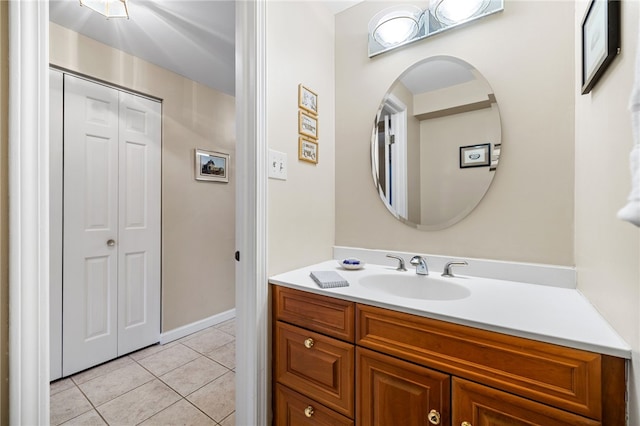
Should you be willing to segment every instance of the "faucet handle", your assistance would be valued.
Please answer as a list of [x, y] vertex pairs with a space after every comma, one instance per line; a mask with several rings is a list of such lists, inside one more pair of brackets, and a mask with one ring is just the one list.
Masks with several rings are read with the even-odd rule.
[[403, 258], [401, 257], [387, 254], [386, 257], [391, 258], [398, 260], [399, 263], [397, 268], [396, 269], [396, 270], [401, 271], [407, 271], [406, 267], [405, 266], [405, 262]]
[[469, 264], [465, 261], [450, 261], [445, 264], [444, 270], [442, 274], [440, 274], [444, 277], [454, 277], [452, 269], [453, 266], [466, 266]]

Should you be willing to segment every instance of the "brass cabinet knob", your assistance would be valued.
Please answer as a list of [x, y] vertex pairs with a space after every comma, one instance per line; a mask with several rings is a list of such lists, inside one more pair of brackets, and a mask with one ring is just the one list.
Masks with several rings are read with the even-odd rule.
[[428, 419], [430, 423], [436, 425], [440, 424], [441, 418], [441, 416], [439, 412], [434, 409], [433, 409], [429, 412], [428, 417]]
[[304, 411], [305, 415], [305, 416], [309, 418], [313, 416], [314, 412], [314, 408], [310, 405], [306, 407]]
[[114, 244], [116, 244], [114, 239], [109, 239], [106, 244], [108, 245], [106, 246], [112, 247], [116, 245]]
[[307, 338], [304, 342], [304, 346], [309, 349], [314, 346], [315, 341], [311, 338]]
[[472, 426], [472, 424], [466, 421], [463, 421], [461, 424], [461, 426]]

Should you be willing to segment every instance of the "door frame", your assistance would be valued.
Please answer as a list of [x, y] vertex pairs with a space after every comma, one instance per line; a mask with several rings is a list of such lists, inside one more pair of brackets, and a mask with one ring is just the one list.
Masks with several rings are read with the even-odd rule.
[[[49, 4], [45, 1], [13, 1], [9, 2], [9, 234], [9, 396], [11, 424], [49, 424], [49, 114]], [[237, 167], [238, 171], [236, 241], [242, 257], [236, 268], [236, 311], [238, 316], [236, 417], [239, 424], [268, 424], [267, 349], [268, 341], [266, 195], [265, 32], [265, 0], [249, 2], [236, 2], [236, 73]]]

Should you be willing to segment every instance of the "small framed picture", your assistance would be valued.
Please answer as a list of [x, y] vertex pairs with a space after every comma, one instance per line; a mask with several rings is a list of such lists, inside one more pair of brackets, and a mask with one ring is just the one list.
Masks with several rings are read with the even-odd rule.
[[491, 161], [490, 152], [490, 145], [488, 142], [487, 144], [483, 144], [460, 147], [460, 168], [481, 167], [490, 166]]
[[302, 137], [299, 137], [299, 160], [305, 161], [316, 164], [318, 163], [318, 144], [316, 141]]
[[618, 53], [620, 49], [620, 0], [591, 0], [582, 24], [582, 94], [589, 93]]
[[300, 109], [299, 114], [299, 134], [314, 139], [318, 139], [318, 118], [313, 116], [306, 112]]
[[314, 92], [303, 85], [299, 83], [299, 95], [298, 93], [299, 101], [299, 107], [309, 112], [314, 115], [318, 115], [318, 95]]
[[195, 180], [220, 182], [229, 183], [229, 162], [230, 158], [229, 154], [219, 152], [202, 150], [203, 149], [195, 149]]

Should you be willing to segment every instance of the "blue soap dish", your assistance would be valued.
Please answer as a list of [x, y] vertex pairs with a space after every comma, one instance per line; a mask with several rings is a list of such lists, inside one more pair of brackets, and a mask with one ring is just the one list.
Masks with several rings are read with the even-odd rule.
[[339, 265], [345, 269], [350, 270], [356, 270], [360, 269], [364, 267], [364, 262], [356, 258], [344, 258], [346, 259], [338, 260]]

